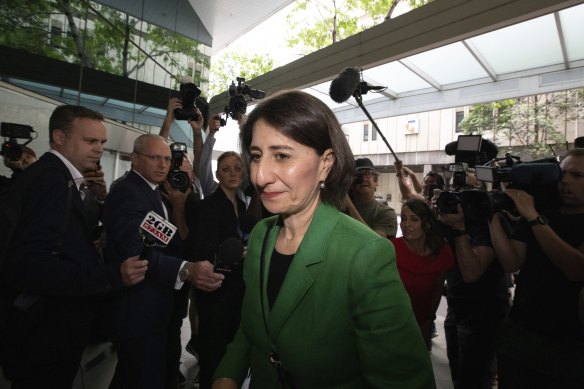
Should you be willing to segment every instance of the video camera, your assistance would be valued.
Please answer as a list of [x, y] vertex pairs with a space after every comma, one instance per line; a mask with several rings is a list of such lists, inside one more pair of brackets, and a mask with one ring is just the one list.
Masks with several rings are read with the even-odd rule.
[[[2, 144], [0, 154], [9, 160], [16, 161], [20, 159], [22, 155], [22, 148], [30, 143], [34, 139], [36, 138], [36, 133], [32, 127], [28, 125], [19, 124], [2, 122], [0, 126], [0, 135], [5, 138], [5, 142]], [[17, 139], [27, 139], [26, 143], [20, 144], [18, 143]]]
[[236, 77], [237, 85], [232, 81], [228, 91], [230, 97], [228, 105], [225, 108], [226, 115], [234, 120], [238, 120], [239, 115], [245, 114], [247, 109], [247, 102], [245, 96], [246, 95], [250, 97], [250, 99], [261, 99], [265, 97], [265, 92], [257, 89], [253, 89], [245, 83], [245, 79], [240, 77]]
[[[520, 158], [509, 154], [497, 159], [498, 147], [493, 143], [479, 138], [480, 146], [472, 157], [469, 149], [464, 149], [465, 145], [472, 143], [474, 149], [477, 139], [461, 140], [463, 136], [459, 136], [458, 145], [462, 144], [463, 148], [460, 155], [457, 147], [455, 153], [457, 159], [466, 159], [471, 162], [472, 166], [462, 162], [456, 162], [448, 165], [448, 170], [452, 172], [454, 190], [442, 192], [438, 198], [436, 204], [441, 213], [457, 213], [457, 205], [461, 205], [466, 218], [470, 220], [489, 221], [493, 214], [502, 210], [514, 211], [515, 207], [513, 201], [503, 192], [499, 191], [501, 183], [505, 183], [508, 188], [514, 188], [523, 190], [533, 196], [536, 208], [540, 211], [552, 207], [558, 200], [557, 184], [561, 179], [561, 170], [555, 157], [525, 162], [521, 162]], [[463, 190], [463, 179], [457, 179], [457, 175], [466, 174], [467, 167], [474, 167], [479, 181], [493, 183], [496, 190], [489, 192], [477, 189]], [[450, 155], [454, 147], [452, 143], [447, 145], [445, 151]], [[497, 162], [505, 160], [505, 167], [496, 166]]]
[[191, 181], [188, 174], [185, 172], [180, 170], [184, 158], [187, 151], [187, 147], [185, 143], [175, 142], [170, 145], [172, 161], [171, 164], [171, 168], [168, 174], [167, 179], [173, 188], [178, 189], [182, 192], [186, 192], [191, 185]]
[[186, 76], [181, 79], [180, 91], [182, 104], [182, 108], [178, 108], [174, 110], [175, 120], [191, 120], [195, 121], [199, 119], [199, 114], [196, 108], [198, 98], [201, 94], [201, 90], [193, 83], [191, 77]]

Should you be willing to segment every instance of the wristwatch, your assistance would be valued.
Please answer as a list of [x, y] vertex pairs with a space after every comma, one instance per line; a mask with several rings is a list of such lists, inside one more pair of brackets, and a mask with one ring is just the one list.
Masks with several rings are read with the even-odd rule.
[[531, 227], [539, 225], [547, 225], [549, 222], [547, 218], [543, 215], [538, 215], [536, 218], [530, 221], [528, 221], [528, 225]]
[[183, 282], [184, 282], [188, 281], [189, 277], [189, 273], [190, 265], [189, 263], [185, 263], [178, 273], [179, 279]]
[[452, 231], [452, 235], [455, 237], [460, 237], [467, 234], [467, 231], [465, 230], [459, 230], [453, 229]]

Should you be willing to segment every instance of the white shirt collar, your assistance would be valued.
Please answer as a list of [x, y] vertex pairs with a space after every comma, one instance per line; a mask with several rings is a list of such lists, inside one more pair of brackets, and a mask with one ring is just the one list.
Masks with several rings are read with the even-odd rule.
[[64, 157], [61, 153], [54, 149], [50, 149], [49, 152], [55, 155], [65, 164], [71, 175], [76, 185], [78, 190], [80, 189], [80, 185], [84, 182], [84, 178], [82, 174], [68, 159]]
[[139, 173], [136, 170], [132, 169], [132, 171], [133, 171], [138, 175], [150, 186], [152, 190], [155, 190], [158, 186], [158, 184], [155, 184], [151, 182], [144, 177]]

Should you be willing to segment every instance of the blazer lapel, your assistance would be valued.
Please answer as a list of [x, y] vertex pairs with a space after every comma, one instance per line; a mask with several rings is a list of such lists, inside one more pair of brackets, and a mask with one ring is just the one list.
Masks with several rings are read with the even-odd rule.
[[[291, 264], [271, 311], [266, 313], [271, 337], [275, 341], [279, 332], [313, 284], [313, 279], [309, 267], [324, 260], [325, 242], [333, 229], [338, 217], [337, 213], [330, 205], [320, 204], [310, 226]], [[266, 256], [265, 281], [267, 279], [271, 258], [279, 228], [274, 228], [271, 234], [268, 246], [266, 250]], [[264, 303], [267, 307], [267, 297], [264, 293]]]
[[131, 169], [129, 176], [132, 180], [136, 182], [138, 187], [143, 191], [151, 204], [152, 208], [157, 214], [163, 218], [165, 218], [165, 215], [162, 204], [155, 192], [148, 184], [145, 180], [132, 170]]

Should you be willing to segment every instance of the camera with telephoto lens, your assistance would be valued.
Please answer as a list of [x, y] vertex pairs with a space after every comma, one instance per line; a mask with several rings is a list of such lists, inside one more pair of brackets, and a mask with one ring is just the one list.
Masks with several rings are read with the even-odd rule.
[[[8, 160], [16, 161], [20, 159], [22, 155], [22, 148], [30, 143], [34, 139], [36, 138], [36, 133], [32, 126], [20, 124], [2, 122], [0, 126], [0, 135], [5, 138], [5, 142], [2, 145], [0, 153], [5, 158]], [[17, 139], [26, 139], [26, 143], [19, 144]]]
[[202, 91], [192, 82], [192, 78], [186, 76], [181, 79], [180, 89], [182, 108], [178, 108], [174, 110], [175, 120], [186, 120], [197, 121], [200, 116], [197, 110], [197, 101]]
[[237, 121], [239, 116], [245, 114], [247, 109], [247, 101], [245, 97], [246, 95], [253, 99], [261, 99], [265, 97], [265, 92], [257, 89], [253, 89], [245, 83], [245, 79], [240, 77], [236, 77], [237, 85], [233, 82], [233, 80], [228, 90], [229, 96], [229, 102], [225, 109], [226, 115]]
[[182, 192], [186, 192], [191, 185], [191, 182], [189, 176], [186, 172], [180, 170], [184, 158], [187, 151], [187, 147], [185, 143], [176, 142], [170, 145], [172, 162], [171, 163], [171, 169], [168, 174], [167, 179], [173, 188], [178, 189]]
[[[513, 212], [515, 208], [514, 203], [511, 198], [501, 191], [500, 183], [506, 183], [508, 188], [514, 188], [523, 190], [533, 196], [536, 209], [541, 212], [552, 207], [559, 199], [557, 185], [561, 178], [561, 170], [556, 157], [526, 162], [521, 162], [519, 157], [514, 157], [507, 153], [505, 157], [497, 158], [498, 149], [495, 144], [478, 136], [471, 135], [476, 139], [466, 139], [460, 136], [458, 141], [448, 144], [445, 150], [448, 155], [456, 154], [456, 162], [448, 165], [448, 169], [452, 174], [452, 178], [454, 190], [442, 192], [437, 200], [436, 205], [441, 213], [456, 213], [459, 204], [468, 220], [489, 221], [494, 213], [504, 210]], [[478, 181], [493, 182], [495, 191], [489, 191], [474, 189], [464, 189], [466, 173], [469, 167], [474, 167]], [[505, 160], [505, 167], [496, 166], [497, 161]], [[464, 148], [459, 152], [460, 144]]]

